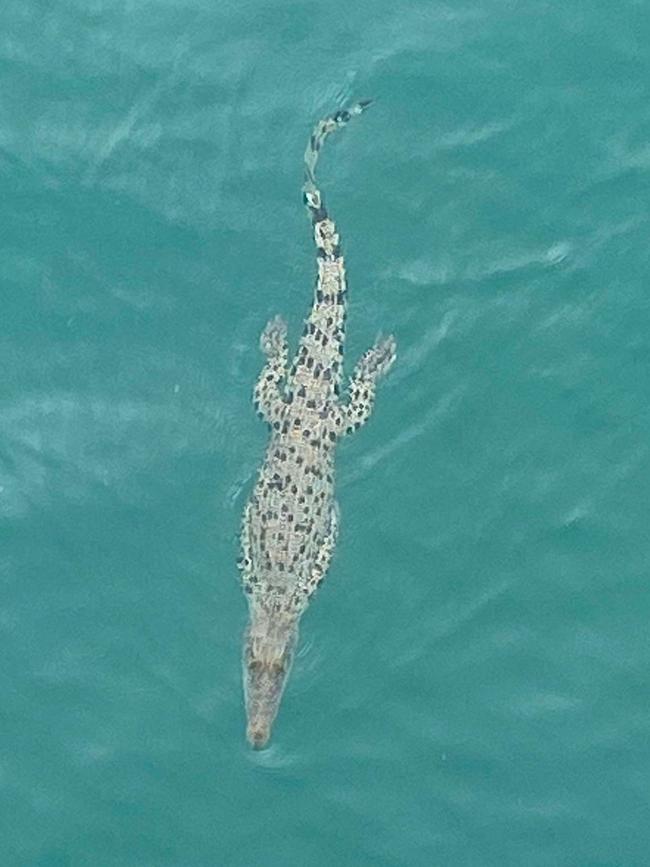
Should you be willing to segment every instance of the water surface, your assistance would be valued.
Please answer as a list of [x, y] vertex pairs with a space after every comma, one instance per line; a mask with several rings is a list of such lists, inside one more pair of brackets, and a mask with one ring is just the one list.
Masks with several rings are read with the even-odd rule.
[[[0, 15], [0, 188], [2, 196], [0, 458], [1, 575], [0, 860], [3, 865], [145, 867], [330, 867], [492, 867], [639, 867], [648, 863], [648, 621], [649, 373], [650, 13], [642, 2], [504, 3], [273, 2], [5, 0]], [[269, 750], [255, 755], [245, 745], [239, 650], [247, 611], [235, 568], [240, 514], [263, 452], [266, 432], [251, 410], [250, 392], [261, 363], [257, 336], [270, 316], [283, 313], [297, 339], [316, 271], [309, 227], [300, 202], [301, 160], [310, 125], [325, 113], [363, 96], [377, 104], [327, 148], [319, 174], [344, 242], [350, 285], [348, 370], [380, 330], [395, 332], [401, 354], [367, 427], [341, 446], [338, 470], [342, 531], [332, 572], [303, 620], [301, 646]]]

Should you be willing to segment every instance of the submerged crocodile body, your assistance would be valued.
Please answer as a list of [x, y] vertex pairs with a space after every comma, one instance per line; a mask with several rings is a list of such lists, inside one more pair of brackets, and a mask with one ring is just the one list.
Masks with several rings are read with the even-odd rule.
[[314, 174], [319, 151], [327, 136], [364, 110], [369, 102], [361, 102], [318, 123], [309, 141], [305, 155], [304, 200], [312, 221], [317, 254], [318, 272], [313, 303], [296, 355], [289, 368], [285, 322], [278, 316], [268, 323], [259, 341], [267, 360], [254, 389], [256, 409], [271, 427], [270, 440], [258, 480], [244, 511], [240, 565], [243, 585], [248, 598], [250, 619], [245, 635], [243, 659], [248, 741], [257, 749], [267, 744], [291, 665], [301, 615], [326, 574], [336, 542], [338, 518], [334, 492], [333, 460], [337, 440], [361, 426], [372, 413], [377, 380], [390, 368], [396, 355], [393, 337], [381, 338], [361, 357], [350, 380], [348, 400], [339, 401], [346, 312], [346, 284], [344, 263], [335, 226], [326, 210]]

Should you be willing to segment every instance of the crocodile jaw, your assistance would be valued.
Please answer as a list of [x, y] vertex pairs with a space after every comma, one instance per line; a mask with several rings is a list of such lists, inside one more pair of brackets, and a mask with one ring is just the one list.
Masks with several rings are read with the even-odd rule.
[[263, 749], [270, 739], [272, 725], [276, 717], [291, 666], [298, 633], [296, 621], [274, 621], [267, 615], [260, 618], [253, 619], [246, 632], [244, 648], [244, 683], [247, 719], [247, 738], [253, 749]]

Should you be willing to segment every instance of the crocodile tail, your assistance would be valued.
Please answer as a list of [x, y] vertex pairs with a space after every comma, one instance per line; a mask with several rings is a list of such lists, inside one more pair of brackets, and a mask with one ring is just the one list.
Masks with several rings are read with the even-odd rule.
[[343, 109], [317, 123], [308, 142], [304, 159], [304, 174], [303, 195], [304, 201], [314, 225], [328, 218], [321, 193], [316, 184], [315, 171], [320, 151], [325, 140], [334, 131], [344, 126], [355, 116], [364, 112], [371, 103], [371, 100], [361, 100], [347, 109]]

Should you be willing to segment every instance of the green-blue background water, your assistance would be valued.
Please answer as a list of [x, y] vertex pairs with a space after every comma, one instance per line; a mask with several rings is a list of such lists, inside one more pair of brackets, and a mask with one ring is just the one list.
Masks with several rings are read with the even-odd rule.
[[[650, 864], [649, 409], [650, 7], [644, 2], [457, 0], [402, 3], [181, 0], [4, 0], [0, 14], [1, 371], [0, 402], [0, 864], [5, 865], [128, 867], [302, 867], [554, 865], [628, 867]], [[332, 572], [303, 620], [301, 646], [268, 752], [254, 754], [245, 745], [239, 650], [247, 611], [235, 568], [240, 514], [263, 453], [267, 433], [251, 408], [250, 393], [262, 361], [257, 338], [268, 317], [281, 311], [296, 338], [311, 298], [315, 260], [299, 192], [303, 146], [315, 120], [352, 99], [371, 96], [378, 103], [326, 148], [319, 176], [343, 237], [350, 283], [348, 370], [380, 330], [395, 332], [401, 353], [369, 424], [340, 448], [338, 470], [342, 532]]]

